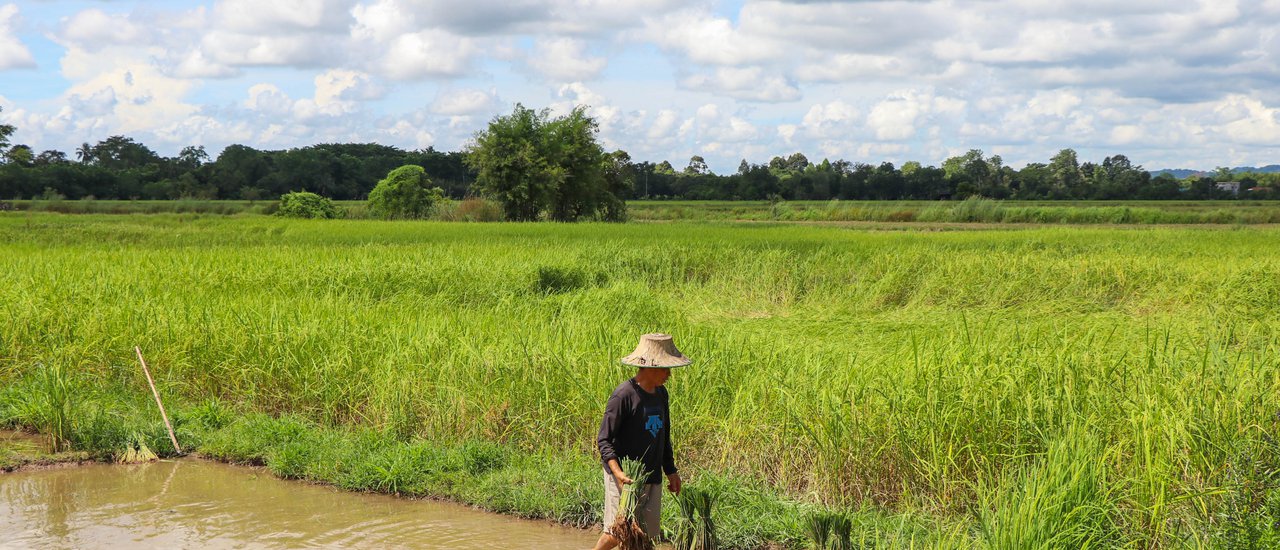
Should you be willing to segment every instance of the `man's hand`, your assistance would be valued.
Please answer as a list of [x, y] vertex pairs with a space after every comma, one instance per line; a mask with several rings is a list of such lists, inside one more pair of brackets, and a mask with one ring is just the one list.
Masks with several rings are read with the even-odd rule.
[[635, 481], [626, 475], [617, 459], [611, 459], [608, 464], [613, 474], [616, 481], [621, 485], [629, 485]]
[[678, 472], [672, 474], [668, 476], [668, 488], [670, 492], [675, 493], [680, 493], [682, 486], [682, 478]]

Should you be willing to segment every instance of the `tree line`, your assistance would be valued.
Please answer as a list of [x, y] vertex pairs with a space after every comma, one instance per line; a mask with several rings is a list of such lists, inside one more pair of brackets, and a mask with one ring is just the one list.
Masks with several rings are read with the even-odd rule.
[[1147, 200], [1280, 199], [1280, 174], [1217, 172], [1180, 179], [1166, 173], [1155, 177], [1120, 153], [1096, 162], [1081, 161], [1074, 150], [1065, 148], [1044, 163], [1032, 163], [1019, 170], [1005, 165], [1000, 157], [975, 150], [945, 160], [940, 167], [917, 162], [868, 164], [843, 160], [812, 162], [801, 153], [775, 157], [761, 165], [743, 160], [734, 174], [713, 174], [702, 157], [694, 156], [680, 169], [668, 162], [634, 162], [626, 151], [605, 152], [595, 140], [596, 122], [581, 110], [553, 119], [548, 112], [517, 106], [511, 115], [497, 116], [465, 151], [409, 150], [374, 143], [322, 144], [284, 150], [261, 150], [242, 144], [229, 145], [213, 159], [202, 146], [184, 147], [176, 157], [165, 157], [132, 138], [114, 135], [94, 144], [84, 143], [70, 155], [54, 149], [37, 153], [28, 145], [8, 143], [15, 128], [0, 124], [0, 200], [50, 197], [113, 199], [217, 199], [274, 200], [291, 191], [308, 191], [337, 200], [363, 200], [390, 171], [405, 165], [421, 166], [433, 187], [440, 187], [445, 197], [491, 196], [502, 201], [510, 219], [572, 219], [593, 213], [613, 218], [623, 206], [618, 201], [632, 199], [738, 200], [940, 200], [976, 197], [1029, 200]]

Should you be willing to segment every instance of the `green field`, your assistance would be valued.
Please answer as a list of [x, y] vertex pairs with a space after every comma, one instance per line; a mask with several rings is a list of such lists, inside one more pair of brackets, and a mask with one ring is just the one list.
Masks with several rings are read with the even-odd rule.
[[628, 372], [616, 364], [643, 332], [670, 332], [696, 365], [676, 372], [671, 381], [677, 460], [692, 482], [719, 492], [721, 530], [730, 547], [757, 548], [771, 540], [800, 547], [803, 514], [821, 507], [853, 511], [859, 536], [886, 544], [953, 548], [1214, 547], [1278, 542], [1280, 438], [1280, 230], [1272, 228], [1032, 228], [937, 232], [870, 232], [838, 227], [767, 224], [455, 224], [428, 222], [308, 221], [178, 214], [114, 216], [12, 213], [0, 217], [0, 423], [61, 430], [73, 444], [108, 453], [142, 422], [155, 450], [167, 447], [132, 354], [141, 345], [179, 416], [180, 431], [212, 456], [265, 463], [281, 475], [326, 481], [348, 488], [446, 496], [502, 511], [583, 524], [599, 520], [594, 438], [606, 396]]

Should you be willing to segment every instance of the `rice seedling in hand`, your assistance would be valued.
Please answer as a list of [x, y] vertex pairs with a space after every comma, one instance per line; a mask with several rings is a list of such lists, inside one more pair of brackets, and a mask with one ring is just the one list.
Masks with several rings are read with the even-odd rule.
[[636, 516], [636, 510], [645, 504], [642, 500], [645, 496], [645, 486], [643, 482], [649, 475], [642, 462], [628, 459], [621, 459], [620, 465], [627, 477], [635, 481], [631, 484], [620, 487], [620, 495], [617, 515], [613, 524], [609, 528], [609, 533], [615, 538], [619, 540], [619, 549], [624, 550], [651, 550], [655, 547], [652, 539], [644, 532]]

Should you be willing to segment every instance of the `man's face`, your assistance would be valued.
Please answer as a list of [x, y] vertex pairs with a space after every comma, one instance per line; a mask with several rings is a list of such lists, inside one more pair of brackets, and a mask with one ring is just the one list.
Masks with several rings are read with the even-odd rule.
[[657, 386], [661, 386], [665, 384], [670, 377], [672, 369], [662, 368], [664, 369], [653, 369], [657, 371], [654, 375], [657, 382]]

